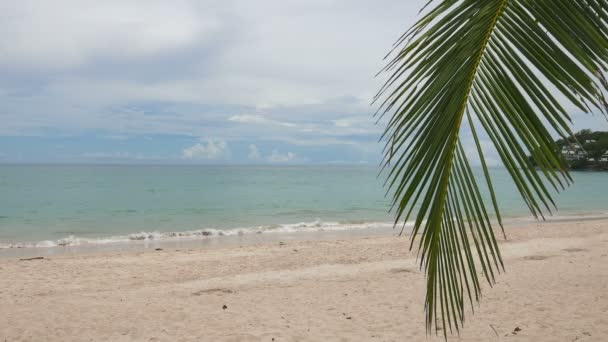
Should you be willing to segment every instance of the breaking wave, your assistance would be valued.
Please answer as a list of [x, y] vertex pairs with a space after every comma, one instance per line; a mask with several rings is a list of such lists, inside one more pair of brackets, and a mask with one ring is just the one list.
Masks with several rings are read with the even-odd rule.
[[335, 231], [361, 230], [365, 229], [380, 228], [389, 229], [393, 227], [392, 223], [386, 222], [347, 221], [333, 222], [323, 222], [319, 219], [312, 222], [306, 222], [291, 224], [285, 224], [267, 225], [244, 228], [222, 229], [216, 229], [210, 228], [186, 231], [164, 232], [141, 232], [124, 235], [96, 238], [82, 237], [71, 235], [61, 239], [55, 240], [49, 240], [34, 242], [12, 243], [0, 243], [0, 249], [13, 248], [56, 247], [78, 246], [85, 245], [99, 245], [119, 243], [125, 243], [141, 241], [172, 241], [205, 239], [216, 238], [224, 236], [235, 236], [253, 234], [260, 234]]

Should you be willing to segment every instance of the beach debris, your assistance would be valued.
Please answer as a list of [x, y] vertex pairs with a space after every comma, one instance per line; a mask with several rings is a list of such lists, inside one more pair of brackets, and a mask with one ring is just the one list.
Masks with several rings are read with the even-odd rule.
[[346, 318], [347, 320], [351, 320], [353, 318], [351, 316], [347, 316]]
[[389, 270], [393, 273], [416, 273], [416, 272], [410, 269], [406, 268], [396, 268]]
[[589, 250], [586, 249], [578, 248], [567, 248], [563, 250], [570, 253], [580, 252], [584, 252]]
[[521, 328], [517, 326], [513, 331], [513, 332], [511, 333], [515, 335], [519, 332], [523, 330]]
[[281, 245], [281, 246], [285, 245], [285, 243], [281, 241], [280, 240], [279, 245]]
[[535, 260], [535, 261], [548, 259], [549, 257], [550, 256], [533, 255], [529, 256], [524, 257], [525, 260]]
[[226, 310], [228, 308], [227, 305], [224, 304], [222, 307], [223, 310]]
[[233, 293], [233, 291], [229, 289], [217, 288], [213, 288], [209, 289], [202, 290], [192, 293], [192, 295], [199, 296], [200, 296], [204, 294], [217, 293], [227, 293], [225, 294]]
[[37, 260], [41, 260], [45, 258], [43, 257], [32, 257], [30, 258], [23, 258], [18, 260], [22, 261], [26, 261]]
[[155, 251], [161, 251], [164, 249], [160, 248], [156, 248]]

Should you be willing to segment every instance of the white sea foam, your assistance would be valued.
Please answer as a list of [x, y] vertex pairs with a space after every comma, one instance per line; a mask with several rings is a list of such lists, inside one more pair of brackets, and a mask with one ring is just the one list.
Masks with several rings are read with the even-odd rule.
[[0, 249], [13, 248], [55, 247], [79, 246], [84, 245], [100, 245], [118, 243], [125, 243], [141, 241], [152, 241], [191, 240], [217, 238], [223, 236], [232, 236], [254, 234], [271, 234], [326, 231], [340, 231], [370, 229], [376, 228], [383, 229], [389, 229], [393, 227], [393, 224], [389, 222], [373, 222], [357, 221], [335, 222], [323, 222], [318, 219], [311, 222], [304, 222], [292, 224], [281, 224], [229, 229], [215, 229], [211, 228], [187, 231], [163, 232], [141, 232], [125, 235], [97, 238], [85, 238], [72, 235], [54, 241], [50, 240], [35, 242], [13, 243], [0, 243]]
[[[0, 249], [17, 248], [28, 248], [63, 247], [89, 245], [100, 245], [143, 242], [183, 241], [219, 238], [225, 236], [237, 236], [253, 234], [273, 234], [307, 232], [333, 232], [353, 230], [378, 229], [393, 229], [393, 223], [389, 222], [350, 221], [338, 222], [324, 222], [318, 219], [311, 222], [304, 222], [289, 224], [280, 224], [228, 229], [221, 229], [209, 228], [186, 231], [160, 232], [156, 231], [148, 232], [143, 231], [131, 234], [96, 238], [81, 237], [72, 235], [56, 240], [48, 240], [33, 242], [0, 243]], [[547, 217], [548, 222], [565, 222], [573, 220], [587, 220], [608, 219], [608, 212], [582, 215], [563, 215]], [[505, 223], [512, 225], [536, 223], [541, 221], [528, 217], [510, 217]], [[405, 226], [405, 231], [409, 231], [413, 226], [413, 222], [408, 222]], [[401, 222], [396, 228], [398, 232], [403, 226]]]

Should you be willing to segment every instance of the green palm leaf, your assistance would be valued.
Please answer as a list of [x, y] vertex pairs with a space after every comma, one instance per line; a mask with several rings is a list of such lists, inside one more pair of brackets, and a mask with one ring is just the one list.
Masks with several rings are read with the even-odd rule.
[[[583, 112], [605, 112], [604, 93], [606, 84], [603, 75], [608, 63], [608, 0], [445, 0], [430, 2], [423, 17], [398, 40], [385, 69], [390, 75], [375, 100], [380, 102], [379, 116], [388, 114], [384, 166], [388, 166], [387, 183], [393, 191], [393, 206], [397, 221], [415, 218], [411, 242], [418, 241], [420, 264], [427, 274], [426, 313], [427, 328], [460, 329], [465, 318], [465, 305], [480, 299], [482, 277], [492, 286], [496, 275], [504, 268], [489, 211], [493, 211], [500, 228], [503, 223], [482, 149], [480, 134], [485, 134], [490, 140], [528, 208], [535, 217], [542, 218], [555, 207], [551, 193], [571, 183], [571, 179], [560, 157], [552, 135], [568, 137], [573, 135], [569, 127], [570, 118], [564, 106], [569, 102]], [[484, 172], [482, 177], [475, 177], [462, 143], [462, 131], [470, 132]], [[491, 199], [491, 208], [484, 202], [482, 194], [487, 191]], [[533, 157], [540, 171], [532, 167], [527, 155]]]

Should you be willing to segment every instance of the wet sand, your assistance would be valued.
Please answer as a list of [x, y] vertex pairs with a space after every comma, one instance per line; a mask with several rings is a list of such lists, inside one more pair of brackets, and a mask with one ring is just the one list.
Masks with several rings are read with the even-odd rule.
[[[424, 279], [417, 266], [414, 253], [408, 251], [408, 238], [380, 235], [271, 241], [208, 248], [188, 246], [161, 246], [162, 250], [129, 250], [79, 254], [46, 256], [42, 259], [22, 260], [17, 256], [0, 258], [0, 341], [273, 341], [350, 341], [442, 341], [443, 337], [428, 337], [425, 332], [423, 311]], [[449, 340], [474, 341], [512, 340], [520, 341], [605, 341], [608, 336], [608, 220], [595, 220], [540, 224], [508, 228], [508, 240], [500, 243], [508, 272], [498, 277], [498, 283], [490, 290], [486, 285], [481, 304], [473, 315], [468, 315], [464, 331]]]

